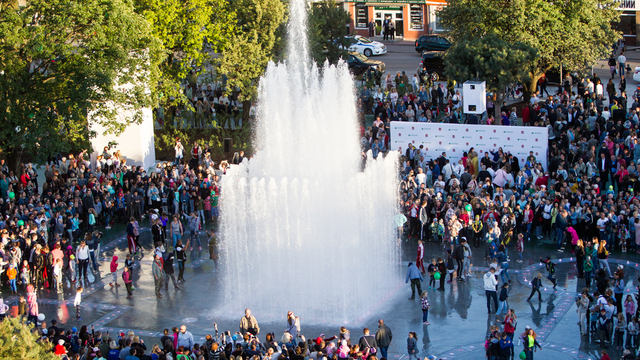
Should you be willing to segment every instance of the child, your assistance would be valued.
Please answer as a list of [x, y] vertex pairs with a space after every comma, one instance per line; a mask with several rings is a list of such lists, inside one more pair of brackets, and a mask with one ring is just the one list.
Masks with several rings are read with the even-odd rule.
[[617, 316], [617, 321], [615, 329], [615, 342], [616, 348], [617, 350], [621, 350], [623, 349], [624, 341], [624, 334], [627, 327], [627, 325], [624, 314], [620, 312]]
[[[133, 279], [133, 272], [132, 274], [133, 269], [134, 261], [132, 258], [131, 254], [127, 254], [126, 256], [125, 265], [128, 269], [130, 278]], [[131, 284], [131, 289], [134, 290], [135, 290], [135, 286], [134, 288], [132, 281]]]
[[432, 258], [431, 262], [432, 263], [428, 265], [427, 271], [430, 277], [428, 289], [430, 289], [433, 287], [434, 291], [436, 288], [436, 280], [434, 276], [435, 272], [439, 271], [438, 270], [435, 258]]
[[449, 249], [446, 250], [448, 256], [447, 258], [447, 262], [446, 269], [447, 267], [447, 272], [449, 275], [449, 279], [446, 283], [452, 283], [453, 275], [453, 273], [455, 269], [454, 260], [452, 256], [452, 251]]
[[516, 245], [516, 249], [519, 259], [515, 262], [521, 263], [523, 262], [523, 258], [522, 256], [524, 245], [524, 235], [521, 233], [518, 234], [518, 239]]
[[430, 304], [428, 299], [428, 295], [427, 291], [423, 291], [422, 295], [421, 296], [421, 306], [423, 314], [423, 324], [426, 325], [430, 325], [430, 322], [428, 322], [428, 311], [430, 308]]
[[627, 323], [631, 323], [632, 320], [634, 316], [636, 309], [635, 303], [633, 299], [632, 295], [629, 294], [625, 300], [624, 305], [626, 316]]
[[432, 224], [431, 223], [430, 228], [432, 239], [432, 241], [436, 243], [439, 242], [439, 234], [438, 236], [439, 228], [438, 219], [434, 217]]
[[507, 314], [508, 302], [507, 304], [508, 295], [508, 291], [509, 283], [503, 283], [500, 293], [499, 298], [499, 305], [498, 309], [496, 313], [496, 318], [498, 322], [500, 320], [499, 316], [503, 310], [505, 314]]
[[28, 316], [27, 320], [37, 326], [37, 318], [39, 314], [39, 309], [37, 301], [37, 297], [36, 290], [32, 284], [28, 284], [26, 289], [27, 293]]
[[58, 258], [54, 266], [53, 273], [55, 280], [56, 287], [58, 295], [63, 293], [62, 272], [62, 259]]
[[81, 293], [82, 295], [83, 287], [81, 286], [79, 286], [76, 291], [76, 293], [74, 301], [74, 305], [76, 308], [76, 319], [79, 321], [83, 320], [82, 319], [80, 315]]
[[597, 325], [599, 314], [599, 309], [600, 309], [599, 305], [595, 305], [590, 308], [590, 320], [589, 318], [590, 324], [590, 332], [594, 334], [597, 330]]
[[113, 256], [110, 265], [110, 270], [112, 278], [112, 281], [108, 284], [112, 287], [114, 286], [114, 282], [116, 287], [117, 287], [121, 286], [117, 283], [117, 275], [118, 263], [117, 265], [118, 256]]
[[553, 284], [553, 288], [555, 289], [557, 285], [557, 278], [556, 280], [554, 276], [555, 274], [555, 265], [551, 260], [549, 256], [548, 255], [544, 261], [541, 257], [540, 260], [541, 262], [545, 263], [546, 268], [548, 272], [548, 274], [547, 279], [551, 281]]
[[23, 289], [26, 290], [29, 283], [29, 278], [30, 270], [29, 265], [27, 260], [24, 260], [20, 275], [21, 283]]
[[637, 339], [639, 330], [640, 330], [640, 324], [638, 323], [638, 319], [637, 317], [633, 317], [633, 318], [629, 323], [627, 327], [628, 332], [627, 335], [627, 348], [636, 349], [638, 345]]
[[15, 263], [10, 263], [9, 268], [6, 273], [7, 275], [12, 293], [17, 293], [17, 287], [16, 282], [17, 272]]
[[27, 313], [27, 303], [25, 298], [24, 295], [20, 295], [19, 299], [18, 310], [18, 317], [23, 318]]
[[122, 273], [123, 281], [123, 283], [124, 281], [127, 292], [127, 298], [131, 299], [132, 297], [132, 282], [131, 273], [128, 267], [126, 265], [123, 269], [123, 275]]
[[76, 271], [75, 272], [76, 266], [76, 258], [73, 249], [71, 245], [69, 245], [66, 250], [65, 255], [69, 260], [68, 261], [67, 270], [69, 271], [69, 275], [71, 278], [72, 283], [75, 283], [76, 279], [75, 275]]

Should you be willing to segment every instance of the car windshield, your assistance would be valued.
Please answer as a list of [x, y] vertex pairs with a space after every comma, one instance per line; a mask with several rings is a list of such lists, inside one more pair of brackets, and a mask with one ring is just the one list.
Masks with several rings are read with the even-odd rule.
[[371, 43], [373, 42], [369, 39], [364, 37], [360, 37], [359, 39], [358, 37], [358, 41], [362, 42], [363, 43]]
[[358, 59], [362, 61], [367, 61], [368, 59], [367, 57], [362, 54], [358, 53], [352, 53], [352, 57], [353, 56]]

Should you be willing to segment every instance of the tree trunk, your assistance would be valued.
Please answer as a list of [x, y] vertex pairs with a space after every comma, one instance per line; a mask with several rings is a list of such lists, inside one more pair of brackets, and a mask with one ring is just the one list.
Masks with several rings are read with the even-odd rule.
[[250, 115], [251, 101], [245, 100], [242, 101], [243, 117], [243, 127], [244, 125], [245, 124], [250, 124]]
[[539, 80], [542, 76], [542, 73], [538, 73], [536, 74], [530, 74], [531, 76], [531, 81], [527, 84], [523, 84], [523, 98], [524, 102], [528, 104], [530, 101], [532, 94], [534, 94], [537, 90], [537, 84]]
[[8, 168], [12, 171], [18, 176], [22, 173], [20, 171], [21, 157], [24, 150], [19, 146], [14, 146], [11, 150], [6, 152], [6, 159]]

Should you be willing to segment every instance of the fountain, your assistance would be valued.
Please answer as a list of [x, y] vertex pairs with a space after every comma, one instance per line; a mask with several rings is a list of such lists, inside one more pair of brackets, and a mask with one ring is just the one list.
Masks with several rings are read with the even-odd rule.
[[369, 152], [364, 171], [360, 155], [354, 83], [345, 63], [318, 69], [309, 58], [306, 31], [306, 0], [291, 0], [290, 9], [288, 62], [278, 64], [270, 63], [259, 87], [259, 95], [256, 148], [260, 149], [252, 159], [230, 169], [222, 182], [221, 211], [221, 250], [223, 262], [224, 312], [239, 317], [248, 306], [260, 320], [284, 320], [289, 309], [307, 323], [323, 324], [353, 322], [373, 314], [374, 307], [398, 285], [399, 257], [393, 220], [397, 203], [397, 155], [394, 151], [385, 158], [372, 159]]

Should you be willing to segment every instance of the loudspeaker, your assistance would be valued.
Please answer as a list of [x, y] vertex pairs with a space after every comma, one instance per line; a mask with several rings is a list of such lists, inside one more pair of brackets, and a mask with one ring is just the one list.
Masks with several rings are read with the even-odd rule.
[[464, 106], [463, 111], [466, 114], [483, 114], [486, 110], [486, 83], [477, 81], [468, 81], [463, 84], [463, 102]]
[[224, 153], [228, 153], [232, 152], [232, 138], [224, 138], [223, 141], [223, 147]]

